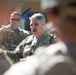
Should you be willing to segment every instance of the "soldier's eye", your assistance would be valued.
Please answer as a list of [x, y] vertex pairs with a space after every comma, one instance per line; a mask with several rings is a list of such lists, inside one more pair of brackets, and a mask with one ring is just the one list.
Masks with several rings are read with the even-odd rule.
[[35, 23], [35, 26], [38, 26], [38, 23]]
[[33, 24], [30, 24], [30, 26], [33, 26]]

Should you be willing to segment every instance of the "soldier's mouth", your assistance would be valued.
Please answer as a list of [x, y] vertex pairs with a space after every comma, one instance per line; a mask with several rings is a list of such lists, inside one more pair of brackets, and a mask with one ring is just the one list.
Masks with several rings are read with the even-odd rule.
[[38, 30], [34, 29], [33, 28], [33, 32], [36, 32]]

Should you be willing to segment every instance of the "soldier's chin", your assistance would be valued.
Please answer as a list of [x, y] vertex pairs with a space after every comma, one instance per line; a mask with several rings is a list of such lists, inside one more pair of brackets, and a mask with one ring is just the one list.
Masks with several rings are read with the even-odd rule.
[[38, 32], [33, 32], [34, 35], [38, 34], [36, 33]]
[[33, 34], [36, 34], [38, 32], [34, 31], [33, 30]]

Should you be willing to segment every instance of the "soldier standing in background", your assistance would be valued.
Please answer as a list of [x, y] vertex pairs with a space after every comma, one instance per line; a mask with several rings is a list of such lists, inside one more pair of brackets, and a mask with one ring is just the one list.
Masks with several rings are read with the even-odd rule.
[[[34, 55], [28, 58], [27, 59], [25, 62], [21, 62], [17, 64], [16, 64], [9, 69], [4, 75], [76, 75], [76, 0], [42, 0], [42, 5], [43, 9], [46, 9], [49, 21], [51, 22], [52, 21], [54, 28], [55, 26], [55, 31], [57, 38], [57, 43], [49, 46], [50, 47], [45, 48], [41, 48], [41, 52], [39, 52], [39, 54]], [[15, 72], [15, 70], [21, 71], [19, 72]], [[20, 68], [21, 67], [25, 70], [21, 70]], [[43, 49], [45, 49], [45, 50], [43, 53]]]
[[18, 46], [20, 42], [25, 38], [26, 38], [26, 36], [30, 35], [28, 31], [24, 30], [19, 27], [20, 25], [21, 15], [16, 11], [14, 12], [10, 15], [10, 24], [9, 24], [6, 26], [2, 26], [0, 29], [0, 48], [7, 51], [13, 51], [17, 46], [17, 44]]

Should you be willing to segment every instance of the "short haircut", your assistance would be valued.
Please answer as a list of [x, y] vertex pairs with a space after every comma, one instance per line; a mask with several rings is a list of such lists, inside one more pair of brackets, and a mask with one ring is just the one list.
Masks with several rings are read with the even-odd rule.
[[15, 11], [13, 12], [12, 12], [10, 16], [14, 15], [18, 15], [21, 16], [19, 12]]
[[36, 13], [30, 17], [29, 20], [34, 19], [32, 18], [37, 18], [39, 20], [46, 22], [45, 16], [40, 13]]

